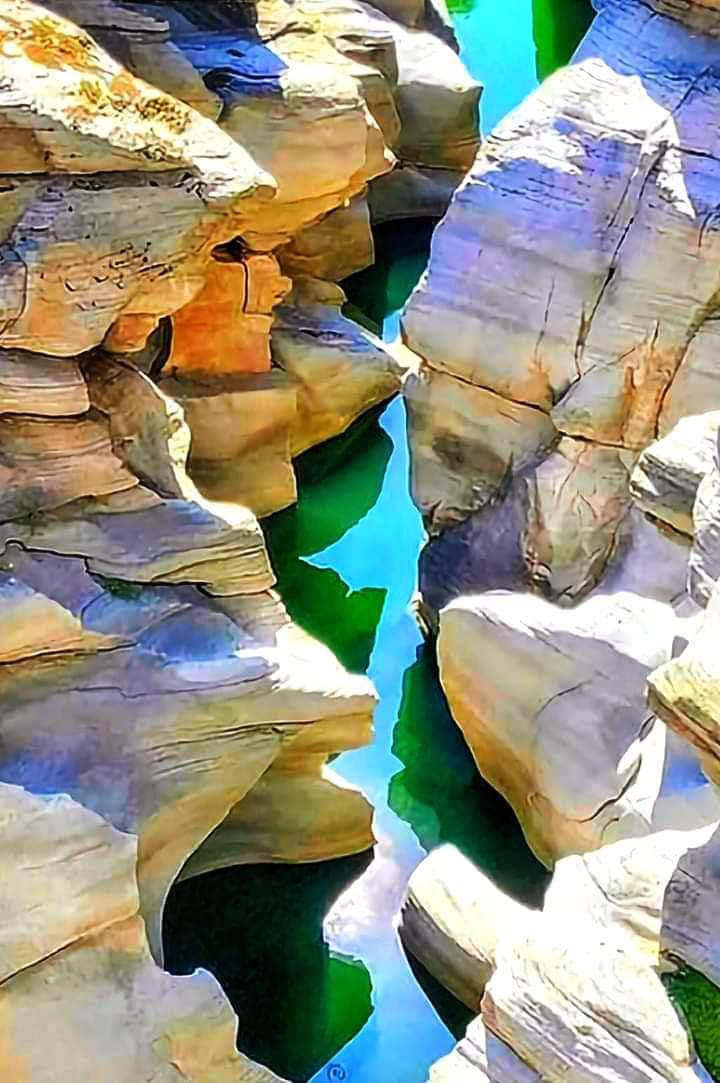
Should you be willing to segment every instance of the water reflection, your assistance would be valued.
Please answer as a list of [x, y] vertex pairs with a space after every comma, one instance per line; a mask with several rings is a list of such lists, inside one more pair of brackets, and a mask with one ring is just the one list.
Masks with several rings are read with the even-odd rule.
[[487, 133], [537, 85], [536, 51], [533, 35], [533, 9], [531, 0], [460, 0], [461, 6], [453, 9], [453, 20], [460, 47], [460, 55], [472, 75], [483, 83], [484, 89], [481, 101], [482, 130]]
[[304, 457], [298, 468], [300, 501], [298, 505], [267, 520], [265, 530], [270, 555], [278, 580], [278, 588], [291, 614], [300, 616], [300, 622], [307, 631], [332, 648], [342, 663], [352, 672], [363, 673], [367, 670], [386, 596], [383, 586], [361, 585], [354, 590], [334, 567], [320, 567], [312, 563], [312, 556], [341, 539], [377, 504], [392, 451], [392, 442], [374, 419], [365, 419], [349, 434], [331, 443], [327, 454], [335, 469], [327, 469], [327, 459], [319, 459], [315, 450]]
[[240, 1018], [239, 1045], [245, 1052], [295, 1083], [306, 1083], [317, 1070], [332, 1062], [334, 1057], [364, 1025], [372, 1012], [372, 987], [368, 970], [357, 958], [332, 953], [322, 933], [324, 916], [342, 890], [365, 871], [370, 859], [368, 854], [315, 865], [295, 866], [248, 866], [216, 871], [175, 885], [166, 904], [164, 927], [165, 961], [172, 974], [186, 974], [201, 966], [211, 971], [219, 980]]
[[439, 682], [433, 643], [419, 647], [416, 663], [406, 671], [403, 684], [403, 696], [393, 737], [393, 753], [404, 763], [404, 769], [391, 778], [388, 796], [390, 806], [397, 815], [410, 824], [422, 847], [428, 851], [445, 842], [453, 843], [509, 893], [529, 905], [540, 906], [549, 875], [529, 851], [517, 820], [505, 800], [480, 777], [463, 738], [450, 713]]
[[590, 0], [533, 0], [533, 31], [537, 54], [537, 77], [541, 81], [567, 63], [592, 21], [594, 13]]
[[460, 47], [460, 54], [471, 73], [484, 84], [481, 109], [483, 131], [487, 133], [541, 81], [568, 62], [595, 15], [590, 0], [502, 0], [450, 0], [449, 5]]

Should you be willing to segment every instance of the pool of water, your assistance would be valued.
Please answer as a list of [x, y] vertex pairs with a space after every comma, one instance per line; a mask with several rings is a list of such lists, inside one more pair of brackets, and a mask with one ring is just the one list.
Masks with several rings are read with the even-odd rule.
[[[393, 924], [411, 872], [432, 847], [452, 841], [513, 895], [530, 904], [540, 903], [548, 876], [528, 851], [514, 816], [500, 796], [482, 782], [449, 712], [437, 678], [433, 644], [424, 643], [411, 609], [424, 530], [408, 490], [408, 453], [403, 402], [398, 398], [378, 414], [359, 422], [351, 433], [305, 455], [299, 464], [299, 503], [266, 523], [266, 533], [281, 592], [295, 621], [329, 645], [350, 670], [369, 674], [379, 693], [373, 745], [337, 757], [332, 769], [366, 792], [375, 807], [376, 846], [371, 854], [303, 867], [270, 866], [221, 870], [175, 886], [167, 903], [165, 926], [166, 964], [176, 974], [204, 965], [217, 975], [241, 1018], [239, 1047], [296, 1083], [351, 1080], [355, 1083], [424, 1083], [430, 1064], [448, 1051], [468, 1021], [468, 1013], [405, 956]], [[453, 13], [467, 66], [485, 83], [484, 127], [490, 127], [571, 51], [584, 23], [576, 17], [586, 0], [479, 0]], [[399, 311], [426, 264], [433, 222], [392, 223], [377, 232], [377, 265], [346, 284], [353, 311], [383, 327], [385, 338], [396, 336]]]

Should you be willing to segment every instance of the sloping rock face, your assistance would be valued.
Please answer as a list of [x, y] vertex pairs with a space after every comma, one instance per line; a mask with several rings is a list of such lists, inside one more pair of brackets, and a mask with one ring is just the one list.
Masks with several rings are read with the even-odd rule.
[[494, 594], [459, 599], [442, 612], [438, 649], [441, 677], [450, 705], [483, 776], [511, 802], [536, 855], [549, 866], [561, 856], [591, 850], [616, 839], [670, 827], [695, 827], [717, 818], [718, 805], [691, 749], [668, 732], [646, 707], [646, 680], [655, 666], [669, 658], [674, 639], [684, 631], [671, 606], [623, 592], [591, 598], [570, 612], [530, 595]]
[[720, 756], [720, 712], [718, 704], [718, 675], [716, 646], [720, 613], [720, 563], [718, 559], [718, 525], [720, 521], [720, 457], [716, 440], [712, 468], [699, 483], [695, 503], [695, 539], [689, 567], [689, 585], [695, 600], [704, 610], [695, 634], [684, 641], [685, 648], [681, 654], [655, 671], [650, 680], [650, 704], [682, 737], [698, 748], [705, 770], [715, 783], [720, 782], [718, 763]]
[[[719, 514], [716, 413], [685, 420], [670, 436], [647, 449], [638, 486], [645, 501], [650, 490], [661, 530], [696, 491], [693, 547], [687, 585], [694, 585], [693, 566], [703, 568], [702, 609], [687, 597], [680, 609], [632, 594], [596, 593], [571, 612], [533, 597], [499, 593], [457, 600], [441, 614], [440, 659], [453, 708], [483, 771], [510, 798], [537, 853], [548, 861], [560, 855], [541, 915], [509, 901], [460, 855], [446, 848], [430, 856], [412, 877], [400, 927], [405, 943], [440, 981], [480, 1014], [454, 1052], [431, 1070], [431, 1082], [522, 1083], [564, 1080], [708, 1081], [712, 1076], [698, 1057], [688, 1025], [700, 1051], [712, 1048], [716, 1007], [720, 999], [720, 962], [717, 951], [720, 790], [717, 658], [718, 584], [699, 539]], [[567, 815], [573, 803], [613, 789], [602, 774], [610, 765], [630, 772], [627, 788], [590, 816]], [[680, 999], [689, 968], [703, 982], [709, 1012], [701, 1026], [692, 1005]], [[665, 746], [661, 771], [653, 774], [643, 742], [661, 734]], [[650, 656], [674, 625], [672, 657], [650, 672]], [[634, 746], [611, 747], [621, 732], [630, 737], [632, 716], [645, 719]], [[562, 681], [563, 667], [571, 655], [574, 681]], [[659, 976], [671, 972], [672, 1003]], [[563, 837], [569, 850], [592, 852], [562, 858]], [[613, 653], [604, 690], [603, 658]], [[636, 837], [599, 847], [623, 832]], [[586, 636], [591, 627], [600, 639], [591, 645]]]
[[3, 860], [0, 1022], [0, 1062], [7, 1077], [22, 1083], [57, 1078], [58, 1064], [70, 1078], [130, 1081], [177, 1076], [195, 1083], [281, 1083], [276, 1076], [238, 1054], [235, 1049], [237, 1022], [214, 977], [200, 970], [189, 978], [170, 977], [155, 964], [148, 948], [135, 879], [137, 839], [112, 828], [105, 820], [64, 796], [38, 797], [14, 786], [0, 785]]
[[[697, 962], [691, 917], [701, 917], [696, 900], [707, 900], [716, 885], [710, 866], [717, 847], [710, 828], [700, 832], [665, 832], [643, 840], [621, 842], [582, 858], [568, 858], [559, 863], [541, 914], [524, 910], [507, 898], [503, 919], [503, 900], [496, 888], [449, 847], [428, 859], [414, 875], [400, 931], [404, 940], [442, 981], [464, 975], [468, 1005], [482, 1009], [453, 1053], [430, 1070], [430, 1083], [462, 1080], [471, 1083], [527, 1083], [541, 1079], [555, 1083], [569, 1077], [583, 1080], [704, 1081], [712, 1078], [698, 1057], [683, 1017], [669, 1000], [658, 973], [678, 963]], [[670, 939], [681, 913], [685, 942]], [[444, 930], [445, 940], [439, 945], [436, 930]], [[465, 921], [456, 923], [461, 909]]]
[[[362, 794], [340, 783], [326, 766], [332, 754], [368, 742], [376, 695], [368, 680], [347, 673], [329, 651], [293, 626], [278, 595], [255, 508], [265, 514], [296, 499], [291, 456], [347, 427], [359, 413], [397, 391], [403, 364], [378, 341], [341, 316], [342, 292], [332, 281], [347, 233], [327, 219], [365, 196], [368, 182], [391, 169], [402, 128], [396, 103], [395, 34], [428, 38], [425, 16], [404, 29], [371, 9], [349, 4], [323, 23], [323, 9], [285, 4], [123, 3], [112, 0], [9, 0], [0, 7], [0, 127], [4, 149], [0, 196], [0, 786], [6, 926], [0, 1033], [0, 1076], [23, 1083], [51, 1083], [61, 1062], [69, 1078], [98, 1077], [111, 1083], [177, 1077], [204, 1083], [275, 1078], [234, 1053], [235, 1020], [217, 985], [206, 975], [182, 982], [159, 971], [163, 904], [174, 879], [241, 861], [314, 861], [369, 848], [372, 809]], [[466, 77], [438, 96], [464, 119], [480, 90]], [[322, 260], [300, 267], [311, 229], [319, 229]], [[355, 260], [372, 258], [368, 213], [363, 214]], [[274, 343], [270, 335], [278, 305], [286, 300]]]
[[[400, 933], [411, 948], [420, 943], [423, 961], [443, 981], [449, 966], [463, 977], [467, 1003], [482, 1009], [453, 1053], [430, 1071], [430, 1083], [532, 1083], [543, 1080], [555, 1083], [568, 1078], [594, 1083], [607, 1080], [643, 1083], [710, 1081], [711, 1077], [699, 1061], [686, 1027], [668, 998], [657, 971], [660, 958], [664, 900], [678, 864], [700, 851], [713, 827], [697, 832], [666, 831], [642, 840], [625, 840], [583, 857], [567, 858], [559, 863], [541, 913], [528, 911], [507, 899], [505, 911], [497, 889], [451, 849], [431, 858], [414, 875]], [[425, 930], [445, 929], [445, 952]], [[476, 960], [474, 971], [468, 968], [468, 958]], [[457, 945], [451, 955], [447, 943]]]
[[[457, 184], [478, 146], [477, 104], [480, 92], [449, 45], [429, 31], [440, 27], [430, 8], [400, 25], [367, 4], [261, 1], [257, 6], [53, 0], [43, 7], [13, 0], [2, 14], [8, 76], [2, 112], [10, 180], [1, 201], [0, 232], [4, 243], [0, 303], [4, 346], [72, 358], [98, 346], [140, 363], [158, 326], [163, 329], [152, 367], [189, 386], [176, 388], [177, 397], [193, 400], [188, 421], [199, 426], [199, 445], [213, 420], [203, 409], [214, 397], [194, 392], [209, 382], [224, 396], [226, 382], [251, 394], [239, 413], [253, 414], [259, 388], [274, 421], [269, 442], [250, 432], [245, 449], [255, 457], [253, 469], [226, 469], [221, 497], [264, 515], [294, 502], [294, 477], [289, 462], [264, 499], [252, 475], [277, 472], [278, 451], [341, 432], [364, 410], [399, 390], [402, 370], [389, 355], [381, 364], [388, 376], [373, 385], [355, 365], [335, 375], [337, 394], [346, 407], [308, 424], [302, 391], [318, 374], [300, 345], [277, 358], [270, 338], [277, 307], [289, 295], [308, 295], [373, 262], [373, 246], [367, 200], [368, 185], [397, 167], [396, 152], [411, 166], [449, 171]], [[189, 465], [209, 497], [218, 490], [208, 482], [208, 462], [229, 463], [227, 446], [213, 454], [203, 447]], [[443, 121], [434, 128], [417, 120], [429, 110]], [[331, 336], [337, 319], [329, 307], [322, 333]], [[423, 54], [434, 56], [431, 77], [417, 61]], [[294, 375], [277, 380], [290, 365]]]
[[414, 494], [432, 536], [423, 559], [422, 588], [435, 611], [457, 594], [496, 588], [533, 589], [569, 604], [593, 588], [622, 547], [629, 508], [629, 478], [639, 452], [683, 418], [720, 406], [716, 375], [717, 335], [716, 214], [720, 161], [714, 126], [720, 45], [714, 36], [691, 33], [681, 14], [706, 15], [705, 28], [720, 26], [719, 13], [701, 5], [667, 4], [677, 18], [662, 16], [637, 0], [597, 0], [598, 15], [573, 64], [550, 78], [499, 126], [484, 145], [435, 236], [429, 268], [408, 305], [404, 322], [406, 341], [424, 359], [419, 377], [408, 384]]

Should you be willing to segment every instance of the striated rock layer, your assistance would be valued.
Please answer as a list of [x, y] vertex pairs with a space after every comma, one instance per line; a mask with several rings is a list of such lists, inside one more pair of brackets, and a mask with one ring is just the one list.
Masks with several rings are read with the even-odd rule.
[[0, 994], [0, 1062], [5, 1076], [21, 1083], [57, 1078], [58, 1064], [70, 1078], [126, 1081], [179, 1076], [193, 1083], [281, 1083], [276, 1076], [235, 1052], [237, 1022], [217, 982], [208, 972], [198, 971], [191, 977], [170, 977], [155, 964], [148, 948], [135, 879], [137, 839], [114, 829], [99, 816], [64, 796], [42, 797], [3, 783], [0, 788], [3, 858], [2, 896], [4, 919], [0, 950], [2, 990]]
[[456, 595], [500, 587], [539, 590], [551, 598], [571, 603], [593, 588], [622, 547], [629, 507], [629, 479], [639, 452], [683, 418], [720, 406], [715, 361], [717, 353], [717, 194], [720, 189], [720, 157], [713, 120], [720, 91], [716, 77], [720, 45], [715, 37], [690, 32], [681, 12], [701, 13], [702, 4], [656, 4], [679, 18], [661, 16], [639, 0], [597, 0], [598, 14], [572, 65], [551, 77], [491, 133], [435, 235], [429, 267], [408, 305], [403, 323], [408, 343], [423, 359], [419, 377], [408, 384], [414, 496], [431, 533], [421, 572], [423, 592], [435, 611]]
[[[367, 679], [346, 673], [331, 653], [292, 624], [282, 604], [257, 518], [296, 500], [292, 456], [340, 431], [400, 388], [404, 357], [341, 315], [344, 295], [334, 280], [373, 261], [367, 185], [394, 168], [397, 153], [459, 173], [477, 147], [477, 86], [465, 72], [433, 7], [402, 9], [402, 24], [363, 4], [140, 2], [116, 0], [8, 0], [0, 6], [0, 553], [0, 778], [5, 916], [0, 1033], [0, 1077], [20, 1083], [50, 1083], [58, 1074], [123, 1083], [170, 1077], [212, 1083], [274, 1079], [234, 1052], [236, 1019], [210, 975], [174, 980], [160, 970], [163, 904], [174, 880], [237, 862], [314, 861], [365, 850], [373, 843], [370, 804], [327, 769], [331, 756], [369, 741], [375, 692]], [[419, 120], [426, 109], [443, 118], [446, 131], [433, 135]], [[426, 48], [436, 58], [429, 78], [417, 63]]]

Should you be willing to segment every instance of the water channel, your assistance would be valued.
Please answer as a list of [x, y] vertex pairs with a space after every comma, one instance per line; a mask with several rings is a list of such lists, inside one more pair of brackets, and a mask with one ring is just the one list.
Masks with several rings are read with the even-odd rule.
[[[468, 1021], [468, 1013], [404, 955], [393, 922], [410, 874], [430, 849], [451, 841], [517, 898], [537, 906], [548, 878], [528, 850], [508, 805], [480, 778], [448, 710], [436, 674], [433, 645], [424, 643], [410, 607], [424, 530], [408, 491], [408, 454], [403, 403], [398, 398], [375, 417], [360, 422], [350, 434], [304, 456], [299, 465], [299, 504], [264, 524], [280, 590], [294, 620], [331, 647], [350, 670], [368, 673], [379, 693], [374, 744], [336, 758], [332, 769], [365, 791], [376, 809], [374, 853], [308, 866], [256, 866], [222, 870], [175, 886], [165, 912], [166, 963], [171, 971], [184, 974], [202, 965], [217, 975], [240, 1016], [240, 1048], [295, 1083], [347, 1080], [353, 1083], [424, 1083], [431, 1063], [448, 1052]], [[464, 61], [485, 86], [482, 109], [483, 129], [487, 131], [570, 54], [590, 18], [587, 0], [455, 0], [453, 15]], [[394, 223], [377, 232], [377, 266], [347, 284], [350, 299], [391, 336], [397, 332], [397, 314], [426, 264], [433, 222]]]

